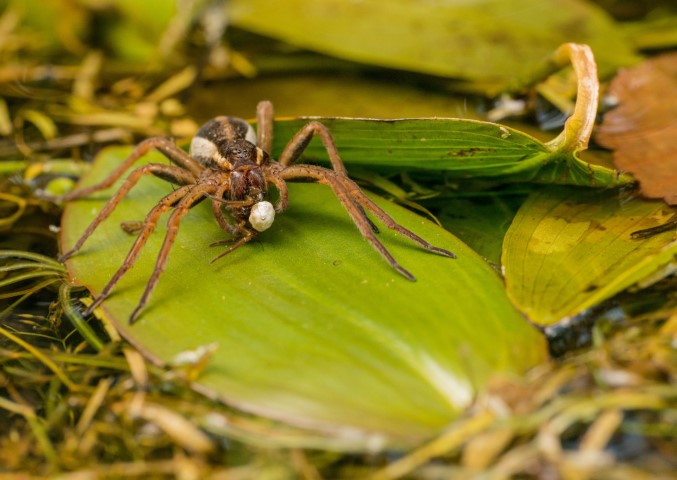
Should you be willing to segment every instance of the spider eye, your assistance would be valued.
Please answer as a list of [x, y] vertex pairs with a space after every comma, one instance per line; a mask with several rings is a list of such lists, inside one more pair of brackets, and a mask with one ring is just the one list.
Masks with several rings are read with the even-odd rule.
[[251, 209], [249, 220], [250, 223], [254, 229], [260, 232], [267, 230], [273, 223], [275, 216], [275, 211], [273, 205], [267, 201], [262, 201], [255, 204]]

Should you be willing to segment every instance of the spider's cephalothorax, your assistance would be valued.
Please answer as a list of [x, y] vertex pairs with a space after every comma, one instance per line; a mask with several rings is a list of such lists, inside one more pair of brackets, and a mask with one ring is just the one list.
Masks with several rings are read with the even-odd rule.
[[[361, 191], [357, 184], [350, 180], [329, 132], [321, 123], [311, 120], [289, 142], [276, 161], [269, 157], [272, 140], [272, 105], [265, 100], [257, 106], [257, 133], [243, 119], [221, 116], [204, 123], [192, 140], [189, 154], [183, 151], [167, 138], [155, 137], [141, 142], [126, 160], [103, 181], [95, 185], [75, 191], [63, 197], [64, 201], [79, 198], [110, 187], [141, 157], [155, 148], [173, 163], [149, 163], [133, 170], [69, 251], [63, 254], [62, 259], [66, 259], [78, 251], [100, 223], [104, 221], [133, 186], [145, 175], [154, 175], [177, 186], [151, 209], [141, 226], [139, 234], [122, 264], [89, 308], [89, 313], [106, 298], [120, 279], [133, 265], [163, 213], [173, 210], [169, 218], [167, 232], [157, 258], [154, 269], [138, 304], [130, 317], [130, 323], [134, 321], [150, 296], [165, 266], [181, 220], [194, 205], [207, 198], [211, 199], [213, 214], [220, 227], [233, 237], [227, 241], [212, 245], [231, 244], [216, 260], [248, 242], [272, 225], [275, 214], [285, 210], [288, 203], [287, 181], [301, 180], [322, 183], [330, 187], [362, 234], [393, 268], [412, 281], [416, 278], [398, 263], [376, 236], [378, 230], [365, 212], [369, 212], [387, 227], [394, 230], [433, 252], [453, 258], [453, 253], [432, 245], [396, 222]], [[319, 136], [328, 153], [332, 169], [312, 165], [294, 164], [315, 134]], [[271, 184], [279, 192], [275, 207], [266, 199]]]
[[[267, 192], [267, 181], [261, 167], [268, 164], [270, 160], [268, 154], [256, 145], [257, 139], [254, 131], [250, 124], [237, 117], [220, 116], [206, 122], [198, 131], [190, 143], [189, 155], [206, 168], [202, 175], [206, 181], [214, 181], [218, 183], [229, 183], [223, 193], [223, 200], [243, 202], [242, 206], [236, 208], [231, 206], [230, 213], [238, 220], [243, 221], [250, 218], [252, 207], [263, 201]], [[263, 231], [262, 226], [254, 220], [252, 226], [259, 231]], [[221, 171], [223, 179], [219, 178], [215, 171]]]

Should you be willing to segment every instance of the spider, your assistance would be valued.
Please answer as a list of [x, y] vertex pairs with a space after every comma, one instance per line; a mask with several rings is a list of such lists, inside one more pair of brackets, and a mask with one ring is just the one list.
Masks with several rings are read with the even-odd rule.
[[[447, 257], [456, 258], [452, 252], [432, 245], [398, 223], [364, 194], [355, 182], [349, 179], [329, 130], [318, 121], [310, 121], [293, 136], [276, 161], [271, 158], [273, 106], [269, 101], [261, 101], [257, 107], [257, 133], [241, 118], [220, 116], [206, 122], [197, 132], [187, 153], [166, 137], [153, 137], [139, 143], [129, 156], [100, 183], [66, 194], [62, 199], [67, 201], [83, 197], [112, 186], [139, 159], [155, 148], [173, 164], [149, 163], [133, 170], [78, 239], [73, 247], [61, 256], [62, 262], [74, 255], [142, 177], [152, 175], [174, 184], [177, 188], [162, 198], [150, 211], [136, 229], [139, 233], [124, 261], [85, 313], [90, 313], [104, 301], [124, 274], [131, 269], [162, 214], [174, 208], [167, 222], [167, 232], [157, 257], [154, 268], [143, 293], [129, 320], [130, 324], [136, 320], [158, 282], [178, 232], [180, 221], [192, 207], [205, 199], [210, 199], [214, 217], [221, 228], [231, 235], [232, 239], [215, 244], [232, 243], [227, 249], [211, 261], [217, 260], [250, 241], [272, 225], [276, 213], [284, 212], [288, 205], [287, 181], [313, 181], [330, 186], [360, 232], [394, 269], [410, 280], [415, 281], [415, 277], [400, 265], [376, 236], [378, 229], [365, 212], [370, 212], [387, 227], [403, 235], [428, 250]], [[306, 164], [294, 164], [314, 136], [319, 136], [328, 154], [332, 169]], [[278, 198], [274, 206], [266, 200], [270, 184], [278, 190]]]

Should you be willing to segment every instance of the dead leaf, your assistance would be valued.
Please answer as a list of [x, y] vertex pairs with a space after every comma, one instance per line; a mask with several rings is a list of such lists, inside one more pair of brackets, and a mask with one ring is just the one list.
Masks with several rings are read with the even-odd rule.
[[677, 204], [677, 94], [677, 53], [671, 53], [648, 60], [638, 67], [621, 70], [611, 84], [609, 94], [618, 100], [619, 106], [604, 116], [603, 124], [597, 130], [596, 139], [601, 145], [614, 150], [614, 162], [618, 168], [632, 173], [639, 181], [642, 194], [651, 198], [661, 198], [673, 205]]

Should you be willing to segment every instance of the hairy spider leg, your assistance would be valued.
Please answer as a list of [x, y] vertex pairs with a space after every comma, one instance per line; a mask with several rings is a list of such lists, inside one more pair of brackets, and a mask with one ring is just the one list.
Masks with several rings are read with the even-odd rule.
[[104, 301], [121, 278], [132, 267], [140, 252], [147, 242], [150, 236], [155, 229], [160, 216], [171, 208], [189, 193], [191, 186], [187, 185], [172, 192], [161, 199], [159, 203], [154, 206], [147, 215], [144, 222], [143, 227], [129, 251], [125, 259], [120, 267], [105, 286], [100, 294], [87, 309], [85, 313], [89, 314]]
[[254, 201], [250, 199], [243, 201], [220, 200], [223, 196], [228, 188], [228, 184], [223, 184], [218, 189], [212, 202], [212, 206], [213, 212], [218, 222], [222, 228], [232, 234], [234, 238], [219, 241], [211, 243], [210, 247], [218, 246], [228, 244], [232, 244], [228, 249], [211, 260], [210, 264], [214, 262], [255, 238], [257, 232], [246, 227], [246, 222], [242, 221], [235, 225], [227, 221], [221, 208], [224, 204], [228, 207], [241, 207], [250, 206]]
[[[171, 180], [178, 185], [185, 185], [195, 182], [195, 177], [189, 172], [178, 167], [169, 165], [151, 163], [137, 168], [126, 178], [124, 182], [114, 195], [110, 198], [95, 218], [79, 238], [71, 249], [60, 257], [60, 262], [69, 258], [78, 251], [95, 230], [112, 212], [123, 198], [138, 182], [144, 175], [152, 175]], [[92, 190], [86, 188], [80, 191], [88, 190], [88, 193], [99, 189], [101, 183], [95, 185], [96, 189]]]
[[278, 160], [281, 165], [288, 166], [294, 163], [301, 155], [315, 135], [319, 136], [328, 154], [333, 170], [337, 173], [347, 177], [348, 175], [345, 167], [339, 155], [333, 138], [326, 126], [319, 122], [315, 121], [311, 121], [298, 131], [285, 147]]
[[256, 110], [257, 128], [257, 146], [270, 155], [272, 147], [273, 123], [274, 114], [272, 102], [266, 100], [258, 103]]
[[[333, 137], [327, 127], [321, 123], [316, 121], [311, 121], [299, 130], [292, 139], [288, 142], [280, 156], [279, 163], [284, 166], [288, 166], [296, 162], [315, 135], [319, 135], [328, 154], [333, 170], [338, 174], [348, 178], [348, 173], [341, 159], [335, 144]], [[369, 224], [374, 233], [379, 233], [379, 229], [363, 211], [363, 216]], [[362, 207], [358, 205], [358, 208], [362, 209]]]
[[[270, 155], [272, 147], [274, 110], [271, 102], [266, 100], [258, 103], [256, 111], [257, 125], [257, 146]], [[275, 186], [280, 194], [279, 198], [275, 206], [276, 213], [282, 213], [288, 206], [288, 190], [285, 182], [275, 175], [265, 174], [266, 182]], [[289, 161], [294, 161], [294, 158]]]
[[280, 213], [287, 209], [288, 205], [288, 189], [286, 183], [278, 176], [265, 173], [266, 182], [275, 186], [279, 193], [279, 198], [276, 203], [275, 208], [276, 213]]
[[206, 196], [215, 192], [217, 186], [208, 184], [197, 184], [199, 185], [184, 187], [190, 189], [176, 205], [174, 210], [170, 216], [167, 223], [167, 232], [158, 255], [153, 271], [139, 302], [130, 317], [129, 322], [131, 325], [135, 321], [138, 315], [156, 286], [160, 275], [164, 270], [170, 252], [178, 233], [180, 221], [187, 214], [190, 209]]
[[237, 235], [241, 233], [242, 225], [234, 225], [225, 218], [222, 207], [225, 203], [231, 206], [247, 206], [251, 204], [252, 200], [244, 201], [239, 201], [231, 202], [223, 199], [224, 194], [231, 186], [225, 181], [216, 191], [212, 199], [212, 212], [221, 228], [232, 235]]
[[154, 137], [142, 141], [123, 162], [112, 171], [107, 178], [95, 185], [71, 192], [58, 198], [62, 200], [67, 201], [87, 196], [94, 192], [106, 189], [113, 185], [137, 160], [144, 156], [150, 151], [154, 149], [161, 153], [177, 166], [188, 171], [191, 174], [197, 177], [205, 168], [169, 139], [164, 137]]
[[224, 202], [218, 199], [212, 199], [212, 211], [221, 229], [232, 235], [236, 235], [240, 232], [239, 228], [228, 221], [225, 216], [221, 208]]
[[344, 177], [339, 180], [343, 183], [351, 198], [354, 198], [358, 203], [371, 212], [387, 227], [395, 231], [417, 243], [427, 250], [451, 258], [456, 258], [455, 254], [445, 249], [434, 246], [413, 232], [407, 229], [398, 223], [361, 191], [358, 185], [350, 179]]
[[[330, 186], [338, 199], [344, 207], [362, 235], [381, 255], [394, 269], [410, 280], [415, 281], [416, 277], [400, 265], [392, 255], [376, 236], [373, 230], [370, 222], [361, 206], [352, 199], [348, 190], [341, 180], [345, 177], [330, 170], [321, 167], [308, 165], [294, 165], [286, 168], [281, 172], [282, 177], [289, 180], [301, 178], [310, 178], [315, 180], [319, 183]], [[391, 219], [393, 223], [397, 224]]]
[[[257, 235], [257, 232], [248, 229], [244, 229], [244, 233], [240, 238], [235, 239], [233, 244], [223, 252], [218, 255], [208, 262], [212, 264], [218, 260], [225, 256], [254, 239]], [[228, 240], [226, 241], [215, 242], [209, 246], [212, 246], [222, 245], [228, 243], [234, 240]]]
[[[319, 136], [328, 154], [332, 167], [336, 173], [347, 176], [347, 172], [336, 147], [333, 137], [327, 127], [318, 121], [311, 121], [301, 128], [286, 145], [278, 160], [279, 164], [286, 167], [296, 162], [315, 135]], [[272, 146], [272, 129], [274, 113], [272, 103], [268, 101], [262, 101], [257, 106], [257, 127], [261, 136], [259, 146], [269, 153]], [[275, 207], [277, 213], [284, 211], [288, 205], [288, 193], [286, 185], [279, 177], [272, 175], [267, 175], [267, 181], [277, 187], [280, 193], [280, 198]], [[365, 213], [364, 217], [374, 233], [379, 233], [378, 228]]]

